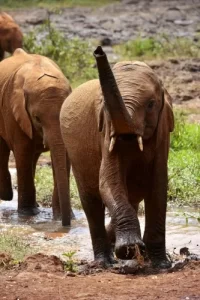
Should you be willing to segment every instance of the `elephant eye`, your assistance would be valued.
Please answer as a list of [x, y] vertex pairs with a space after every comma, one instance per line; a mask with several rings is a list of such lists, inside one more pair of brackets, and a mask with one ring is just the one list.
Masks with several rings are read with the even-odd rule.
[[154, 100], [150, 100], [147, 105], [147, 109], [150, 110], [154, 107], [155, 101]]

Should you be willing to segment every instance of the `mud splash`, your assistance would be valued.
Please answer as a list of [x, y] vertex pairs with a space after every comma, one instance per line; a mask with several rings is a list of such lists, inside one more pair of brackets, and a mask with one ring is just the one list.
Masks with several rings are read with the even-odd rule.
[[[87, 221], [83, 211], [75, 210], [74, 211], [76, 219], [72, 221], [72, 224], [70, 228], [63, 228], [60, 221], [53, 220], [52, 212], [52, 208], [44, 208], [40, 207], [40, 212], [37, 216], [29, 217], [24, 217], [18, 216], [17, 209], [17, 193], [15, 190], [13, 201], [0, 201], [0, 231], [9, 232], [13, 232], [17, 235], [26, 237], [31, 245], [36, 248], [39, 252], [47, 254], [60, 256], [64, 253], [70, 251], [75, 251], [74, 258], [80, 260], [87, 260], [89, 261], [93, 259], [92, 247], [90, 237]], [[179, 254], [180, 248], [184, 247], [188, 247], [191, 253], [194, 253], [200, 255], [200, 225], [196, 219], [189, 218], [187, 225], [186, 220], [181, 210], [172, 211], [168, 212], [167, 217], [167, 249], [170, 254], [175, 253]], [[139, 216], [142, 233], [144, 229], [144, 216]], [[106, 222], [109, 222], [109, 217], [106, 217]], [[12, 175], [14, 175], [14, 171], [12, 171]]]

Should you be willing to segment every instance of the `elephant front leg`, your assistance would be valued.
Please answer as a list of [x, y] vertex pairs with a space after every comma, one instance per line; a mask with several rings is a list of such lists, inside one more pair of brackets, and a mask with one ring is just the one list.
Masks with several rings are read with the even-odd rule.
[[94, 195], [89, 194], [91, 193], [80, 193], [81, 200], [89, 225], [90, 232], [92, 241], [94, 256], [95, 261], [100, 264], [104, 266], [108, 266], [114, 262], [113, 251], [112, 253], [111, 245], [108, 239], [105, 227], [104, 218], [105, 220], [105, 208], [101, 200], [100, 196]]
[[118, 258], [123, 259], [131, 259], [135, 257], [136, 253], [136, 245], [143, 251], [144, 244], [141, 238], [140, 226], [136, 211], [128, 201], [128, 195], [126, 186], [123, 179], [123, 171], [118, 159], [116, 156], [110, 156], [102, 159], [102, 164], [100, 170], [100, 191], [104, 204], [107, 206], [112, 220], [110, 224], [107, 228], [108, 235], [111, 241], [115, 241], [115, 253]]
[[10, 173], [8, 167], [8, 165], [10, 150], [7, 145], [3, 138], [0, 137], [0, 199], [5, 200], [12, 200], [13, 196], [12, 186]]
[[145, 243], [148, 253], [148, 255], [154, 267], [163, 268], [167, 268], [171, 267], [171, 262], [167, 259], [166, 252], [165, 236], [166, 228], [166, 218], [167, 196], [167, 165], [166, 161], [163, 161], [163, 157], [155, 158], [153, 169], [153, 173], [151, 176], [151, 185], [147, 196], [145, 199], [145, 230], [143, 239]]
[[18, 189], [18, 212], [23, 215], [31, 215], [29, 216], [35, 215], [39, 213], [39, 210], [37, 206], [36, 198], [36, 194], [34, 182], [34, 171], [35, 173], [34, 166], [34, 155], [33, 150], [31, 146], [27, 146], [27, 147], [14, 150], [17, 171]]

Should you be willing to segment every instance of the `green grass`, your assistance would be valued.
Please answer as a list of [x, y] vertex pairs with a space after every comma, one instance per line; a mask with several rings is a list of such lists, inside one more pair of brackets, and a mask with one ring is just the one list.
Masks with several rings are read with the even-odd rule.
[[[35, 180], [36, 190], [37, 200], [40, 205], [48, 207], [51, 206], [52, 197], [53, 189], [53, 178], [52, 171], [51, 167], [45, 166], [41, 167], [37, 167], [36, 172]], [[71, 173], [70, 180], [70, 194], [72, 207], [77, 209], [81, 209], [81, 203], [79, 198], [78, 191], [75, 181], [74, 177]]]
[[0, 4], [2, 9], [12, 9], [25, 8], [34, 7], [43, 8], [43, 7], [52, 9], [56, 8], [65, 7], [75, 7], [79, 6], [98, 7], [106, 5], [111, 3], [118, 2], [120, 1], [118, 0], [68, 0], [17, 0], [19, 1], [13, 0], [0, 0]]
[[34, 250], [33, 249], [30, 245], [27, 239], [26, 239], [20, 235], [20, 234], [13, 230], [9, 231], [3, 232], [0, 233], [0, 253], [4, 253], [11, 256], [11, 261], [3, 263], [1, 263], [0, 267], [7, 267], [12, 266], [17, 264], [23, 260], [25, 256], [32, 254]]
[[175, 110], [175, 129], [171, 136], [171, 146], [169, 156], [168, 171], [169, 169], [169, 183], [168, 198], [173, 201], [180, 205], [191, 204], [191, 205], [196, 204], [200, 205], [200, 125], [187, 123], [186, 119], [183, 113]]
[[46, 56], [50, 58], [56, 62], [61, 69], [64, 74], [69, 80], [72, 85], [78, 82], [79, 84], [83, 82], [97, 77], [97, 71], [95, 67], [94, 69], [95, 61], [93, 55], [93, 46], [89, 43], [78, 38], [74, 38], [70, 40], [65, 38], [63, 34], [58, 31], [54, 28], [48, 19], [45, 24], [39, 27], [39, 28], [25, 36], [24, 41], [24, 46], [25, 50], [29, 53], [35, 53]]
[[184, 37], [176, 38], [172, 38], [164, 34], [153, 37], [147, 38], [143, 38], [139, 37], [133, 40], [127, 42], [121, 45], [119, 45], [114, 48], [116, 53], [120, 55], [124, 59], [131, 59], [139, 58], [144, 59], [161, 58], [178, 57], [176, 58], [185, 57], [191, 57], [200, 58], [200, 42], [195, 42], [188, 38], [182, 38]]

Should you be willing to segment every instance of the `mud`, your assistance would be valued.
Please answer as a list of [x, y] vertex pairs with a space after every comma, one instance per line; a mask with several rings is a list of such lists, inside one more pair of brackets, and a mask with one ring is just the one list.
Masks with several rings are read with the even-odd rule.
[[[59, 13], [51, 13], [51, 19], [57, 28], [63, 32], [67, 38], [78, 37], [85, 39], [93, 39], [98, 40], [107, 45], [118, 44], [136, 37], [140, 35], [145, 37], [154, 35], [160, 33], [164, 33], [175, 37], [183, 36], [190, 37], [194, 39], [198, 39], [198, 34], [200, 30], [200, 24], [199, 20], [200, 10], [200, 5], [198, 0], [192, 0], [188, 2], [187, 0], [172, 0], [168, 1], [162, 0], [125, 0], [100, 8], [85, 8], [81, 7], [69, 8], [62, 8]], [[25, 32], [27, 32], [44, 22], [48, 18], [48, 13], [46, 9], [31, 9], [10, 12]]]

